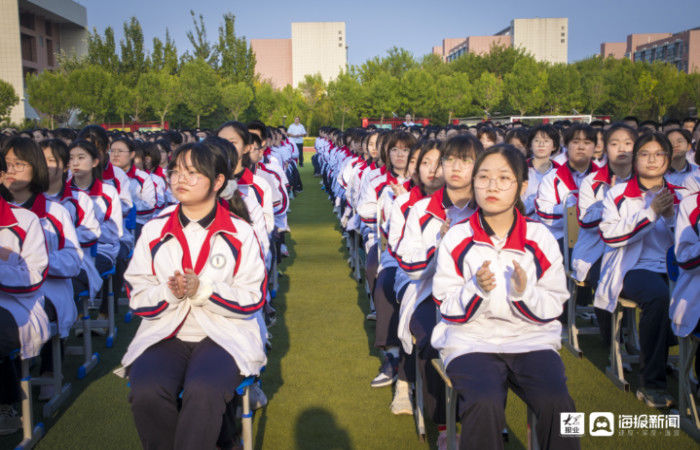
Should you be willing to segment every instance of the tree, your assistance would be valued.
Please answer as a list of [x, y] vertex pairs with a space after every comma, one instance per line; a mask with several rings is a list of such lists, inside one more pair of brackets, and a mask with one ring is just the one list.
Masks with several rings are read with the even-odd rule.
[[333, 109], [339, 112], [341, 116], [340, 128], [344, 131], [346, 117], [349, 115], [357, 114], [359, 109], [359, 105], [364, 95], [363, 87], [359, 82], [356, 77], [346, 72], [342, 72], [337, 78], [328, 84], [328, 96], [331, 102]]
[[415, 116], [420, 115], [426, 115], [430, 113], [436, 100], [437, 93], [435, 89], [435, 83], [433, 78], [427, 71], [417, 68], [412, 68], [405, 72], [400, 80], [399, 87], [399, 95], [401, 100], [399, 108], [402, 113], [409, 112]]
[[51, 128], [54, 128], [54, 118], [66, 116], [71, 108], [69, 94], [69, 84], [68, 77], [63, 72], [46, 70], [37, 75], [28, 75], [26, 81], [26, 90], [29, 103], [40, 112], [48, 115]]
[[[114, 33], [112, 28], [108, 26], [104, 32], [104, 40], [94, 27], [93, 32], [88, 35], [88, 51], [86, 59], [88, 63], [99, 65], [111, 73], [115, 73], [119, 67], [119, 57], [116, 52], [116, 47]], [[64, 65], [60, 66], [65, 69]]]
[[131, 17], [129, 21], [123, 24], [124, 37], [120, 42], [121, 58], [120, 71], [123, 75], [125, 81], [128, 86], [135, 86], [141, 73], [145, 72], [146, 66], [146, 59], [144, 49], [144, 38], [142, 29], [137, 17]]
[[200, 59], [208, 63], [211, 67], [216, 68], [216, 64], [218, 56], [215, 47], [208, 41], [207, 37], [206, 28], [204, 24], [203, 15], [199, 13], [199, 23], [197, 22], [197, 18], [193, 10], [189, 10], [191, 15], [194, 27], [194, 34], [191, 30], [185, 33], [193, 48], [193, 55], [185, 54], [185, 60], [196, 59]]
[[547, 80], [547, 74], [533, 58], [522, 58], [515, 62], [512, 72], [508, 73], [504, 76], [504, 86], [508, 102], [512, 109], [523, 115], [527, 112], [537, 112], [541, 110], [545, 100], [545, 95], [544, 91]]
[[583, 104], [581, 108], [589, 114], [593, 114], [597, 111], [608, 101], [605, 77], [605, 72], [608, 68], [606, 61], [600, 57], [593, 57], [578, 62], [574, 65], [580, 76], [582, 93], [586, 93], [582, 97]]
[[451, 122], [454, 115], [458, 115], [467, 114], [473, 100], [473, 89], [468, 77], [465, 73], [456, 73], [452, 75], [442, 75], [437, 78], [436, 83], [436, 89], [437, 95], [435, 107], [435, 113], [443, 115], [447, 112], [447, 124]]
[[183, 98], [185, 103], [196, 117], [197, 121], [197, 127], [200, 127], [200, 122], [201, 116], [205, 116], [212, 113], [216, 108], [219, 102], [219, 81], [215, 71], [206, 61], [200, 58], [197, 58], [186, 63], [181, 67], [180, 74]]
[[565, 64], [556, 64], [548, 68], [547, 77], [547, 84], [545, 87], [545, 97], [550, 113], [557, 114], [570, 114], [572, 110], [582, 108], [582, 100], [583, 94], [581, 80], [579, 73], [575, 67]]
[[224, 107], [228, 110], [235, 120], [239, 119], [240, 114], [248, 108], [253, 100], [254, 95], [252, 89], [244, 82], [242, 81], [237, 83], [231, 83], [223, 85], [221, 89], [221, 100]]
[[216, 50], [220, 58], [220, 64], [219, 68], [221, 76], [234, 83], [240, 82], [244, 82], [251, 86], [255, 75], [255, 66], [256, 62], [254, 52], [249, 47], [245, 38], [238, 38], [235, 33], [235, 16], [230, 13], [224, 14], [224, 24], [219, 29], [219, 40], [216, 46]]
[[145, 98], [145, 104], [153, 110], [158, 116], [162, 127], [164, 127], [165, 118], [172, 108], [180, 100], [180, 86], [179, 79], [165, 71], [158, 72], [149, 72], [142, 75], [139, 79], [136, 91]]
[[108, 111], [110, 103], [112, 99], [112, 91], [114, 87], [112, 75], [100, 66], [92, 65], [88, 65], [71, 72], [68, 78], [68, 83], [70, 95], [70, 105], [79, 109], [88, 118], [89, 122], [94, 123], [98, 118], [103, 120]]
[[651, 99], [652, 114], [656, 116], [657, 120], [661, 121], [670, 107], [677, 104], [679, 102], [683, 89], [684, 79], [676, 67], [666, 63], [656, 62], [650, 66], [650, 73], [658, 82], [653, 89]]
[[0, 79], [0, 122], [9, 121], [10, 112], [13, 107], [19, 102], [19, 98], [16, 94], [13, 86], [9, 83], [5, 81]]
[[132, 112], [132, 98], [133, 94], [132, 91], [121, 82], [117, 82], [112, 91], [111, 105], [112, 111], [120, 120], [123, 128], [125, 124], [125, 116]]
[[498, 105], [501, 101], [503, 99], [504, 91], [503, 81], [493, 73], [489, 72], [483, 72], [478, 80], [474, 84], [474, 103], [481, 108], [486, 115], [490, 115], [490, 111]]
[[397, 78], [393, 77], [387, 72], [381, 72], [369, 85], [369, 95], [367, 96], [368, 104], [365, 110], [371, 115], [375, 117], [379, 117], [382, 122], [386, 116], [393, 116], [398, 110], [400, 105], [399, 90], [399, 82]]
[[270, 83], [266, 81], [267, 82], [259, 82], [255, 84], [255, 107], [257, 111], [258, 118], [264, 122], [269, 123], [272, 116], [279, 103], [279, 96]]

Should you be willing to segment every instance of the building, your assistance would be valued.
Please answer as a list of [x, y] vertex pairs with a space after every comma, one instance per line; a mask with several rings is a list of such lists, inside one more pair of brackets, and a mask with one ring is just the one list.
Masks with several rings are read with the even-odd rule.
[[659, 61], [666, 62], [675, 66], [679, 71], [683, 71], [687, 73], [700, 73], [700, 27], [694, 29], [683, 31], [655, 41], [637, 46], [633, 54], [633, 60], [650, 62]]
[[[634, 61], [644, 61], [648, 62], [661, 61], [669, 63], [677, 67], [679, 71], [683, 71], [687, 73], [700, 72], [700, 27], [676, 33], [655, 33], [629, 34], [625, 43], [601, 43], [601, 53], [602, 57], [628, 58]], [[624, 46], [624, 51], [619, 50]]]
[[568, 63], [568, 18], [537, 18], [523, 19], [512, 19], [509, 26], [491, 36], [471, 36], [460, 39], [443, 39], [442, 47], [438, 46], [433, 47], [433, 53], [440, 55], [446, 61], [453, 61], [464, 53], [483, 54], [488, 53], [494, 45], [505, 47], [521, 48], [533, 56], [536, 60], [554, 63]]
[[347, 52], [346, 29], [344, 22], [296, 22], [291, 24], [291, 39], [250, 39], [251, 47], [256, 57], [256, 72], [262, 80], [268, 80], [275, 88], [280, 89], [287, 85], [298, 86], [304, 79], [306, 75], [320, 74], [324, 81], [328, 82], [334, 79], [347, 68]]
[[446, 59], [448, 61], [452, 61], [458, 58], [465, 53], [470, 53], [480, 55], [488, 54], [493, 46], [499, 46], [507, 48], [511, 47], [511, 36], [499, 35], [494, 36], [471, 36], [467, 38], [460, 44], [451, 49]]
[[0, 78], [10, 83], [21, 100], [12, 110], [10, 119], [17, 124], [26, 118], [38, 118], [36, 113], [27, 102], [24, 93], [24, 80], [27, 74], [40, 72], [46, 69], [56, 68], [56, 54], [62, 51], [68, 54], [84, 55], [87, 51], [87, 13], [85, 7], [71, 0], [0, 0]]

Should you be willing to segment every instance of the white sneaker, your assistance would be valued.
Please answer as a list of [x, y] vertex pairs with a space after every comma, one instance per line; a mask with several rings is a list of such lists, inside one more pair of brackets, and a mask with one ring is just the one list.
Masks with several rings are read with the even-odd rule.
[[376, 321], [376, 311], [371, 311], [367, 314], [366, 319], [367, 320]]
[[266, 396], [258, 383], [254, 383], [250, 388], [250, 406], [252, 410], [257, 410], [267, 405], [268, 401]]
[[287, 257], [289, 256], [289, 254], [287, 246], [285, 244], [281, 244], [280, 248], [280, 252], [282, 256]]
[[393, 399], [391, 405], [391, 412], [395, 415], [413, 415], [413, 407], [410, 395], [410, 387], [408, 381], [397, 380]]
[[15, 409], [10, 405], [0, 405], [0, 435], [6, 435], [13, 434], [20, 430], [22, 425], [21, 418]]
[[[448, 439], [447, 432], [442, 430], [439, 434], [437, 441], [437, 446], [438, 450], [447, 450], [448, 446]], [[455, 446], [456, 447], [459, 445], [460, 439], [460, 434], [456, 432], [455, 441], [456, 439]]]

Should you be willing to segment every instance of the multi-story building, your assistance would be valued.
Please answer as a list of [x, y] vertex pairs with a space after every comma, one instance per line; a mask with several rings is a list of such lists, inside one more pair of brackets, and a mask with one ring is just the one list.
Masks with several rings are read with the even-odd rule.
[[287, 85], [298, 86], [304, 79], [306, 75], [320, 74], [325, 82], [335, 79], [347, 66], [347, 51], [346, 30], [344, 22], [300, 22], [291, 24], [291, 39], [250, 39], [251, 46], [256, 57], [256, 72], [261, 79], [270, 81], [274, 88], [282, 88]]
[[601, 44], [601, 57], [628, 58], [634, 61], [644, 61], [648, 62], [661, 61], [669, 63], [677, 67], [679, 71], [683, 71], [687, 73], [700, 72], [700, 27], [675, 33], [643, 33], [631, 34], [627, 36], [626, 42], [620, 43], [605, 42]]
[[554, 63], [568, 63], [568, 18], [537, 18], [525, 19], [521, 18], [512, 20], [509, 26], [492, 36], [474, 36], [458, 39], [444, 39], [442, 46], [433, 47], [433, 53], [440, 55], [446, 61], [453, 61], [464, 53], [483, 54], [488, 53], [493, 46], [520, 48], [532, 55], [536, 60]]
[[27, 102], [24, 93], [24, 82], [26, 75], [55, 68], [57, 64], [56, 55], [62, 51], [68, 54], [84, 55], [87, 51], [87, 13], [85, 7], [71, 0], [0, 0], [0, 78], [10, 83], [21, 100], [11, 111], [10, 120], [17, 123], [26, 118], [38, 118], [37, 114]]

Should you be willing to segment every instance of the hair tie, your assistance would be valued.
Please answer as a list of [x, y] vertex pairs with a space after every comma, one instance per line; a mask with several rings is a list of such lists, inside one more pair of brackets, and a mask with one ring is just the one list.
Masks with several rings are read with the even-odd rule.
[[226, 186], [222, 192], [221, 191], [220, 197], [227, 201], [231, 199], [238, 188], [238, 184], [236, 180], [234, 179], [229, 179]]

